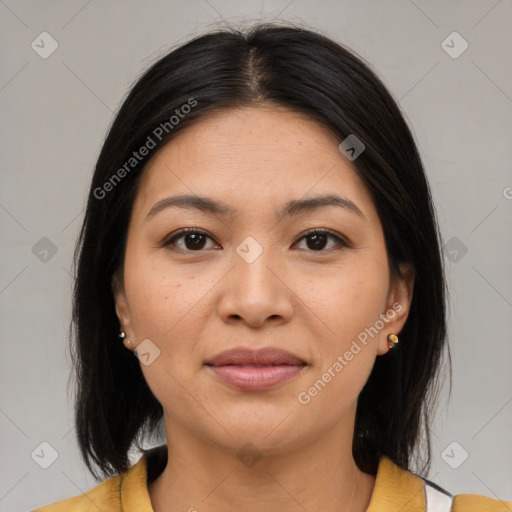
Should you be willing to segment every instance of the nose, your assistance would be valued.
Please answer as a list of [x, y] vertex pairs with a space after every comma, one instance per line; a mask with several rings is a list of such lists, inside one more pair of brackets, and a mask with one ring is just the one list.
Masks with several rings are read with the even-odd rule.
[[237, 253], [233, 254], [233, 268], [222, 281], [218, 306], [218, 314], [225, 323], [242, 322], [253, 328], [263, 327], [268, 323], [275, 325], [288, 322], [292, 318], [294, 310], [293, 303], [293, 293], [287, 285], [279, 266], [269, 249], [265, 248], [256, 260], [249, 263]]

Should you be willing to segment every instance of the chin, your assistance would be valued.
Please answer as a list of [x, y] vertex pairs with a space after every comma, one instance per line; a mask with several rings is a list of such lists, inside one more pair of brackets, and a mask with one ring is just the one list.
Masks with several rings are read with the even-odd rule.
[[296, 421], [291, 408], [280, 410], [278, 414], [270, 414], [263, 416], [261, 411], [253, 415], [247, 407], [245, 415], [229, 422], [225, 421], [222, 424], [231, 435], [227, 434], [223, 436], [229, 444], [239, 447], [250, 441], [263, 451], [263, 449], [278, 452], [286, 445], [294, 443], [300, 436], [304, 434], [304, 422], [299, 426]]
[[294, 436], [287, 430], [275, 431], [272, 432], [272, 428], [268, 428], [263, 431], [257, 428], [245, 428], [241, 424], [237, 430], [229, 430], [237, 433], [232, 437], [228, 436], [224, 440], [226, 444], [221, 444], [226, 450], [235, 454], [240, 458], [246, 455], [251, 455], [255, 457], [268, 456], [276, 455], [292, 451], [300, 445], [300, 440]]

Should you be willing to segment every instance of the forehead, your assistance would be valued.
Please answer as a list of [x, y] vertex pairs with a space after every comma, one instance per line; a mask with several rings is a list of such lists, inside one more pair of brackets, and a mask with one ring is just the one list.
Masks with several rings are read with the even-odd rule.
[[371, 197], [352, 164], [339, 151], [338, 146], [341, 141], [325, 127], [305, 114], [279, 107], [267, 106], [214, 111], [181, 131], [156, 153], [144, 169], [135, 208], [147, 212], [155, 201], [173, 193], [205, 195], [217, 197], [241, 209], [260, 209], [309, 195], [325, 194], [337, 192], [363, 204], [363, 208], [371, 207]]

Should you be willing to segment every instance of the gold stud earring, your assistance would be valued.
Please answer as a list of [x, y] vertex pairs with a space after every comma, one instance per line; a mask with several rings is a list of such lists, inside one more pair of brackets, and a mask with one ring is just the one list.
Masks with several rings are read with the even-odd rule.
[[124, 344], [128, 349], [131, 344], [131, 342], [129, 339], [125, 339], [126, 337], [126, 333], [123, 331], [122, 330], [118, 336], [120, 336], [118, 337], [124, 340]]
[[394, 334], [390, 334], [387, 336], [388, 344], [388, 348], [391, 349], [395, 348], [399, 341], [398, 336]]

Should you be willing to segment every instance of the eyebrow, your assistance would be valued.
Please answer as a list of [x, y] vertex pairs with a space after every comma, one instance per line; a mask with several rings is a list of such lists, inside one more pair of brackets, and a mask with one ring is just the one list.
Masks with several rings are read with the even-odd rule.
[[[154, 204], [147, 214], [145, 220], [146, 221], [155, 216], [160, 212], [167, 208], [176, 207], [195, 210], [225, 217], [234, 215], [238, 212], [226, 203], [206, 197], [184, 194], [186, 195], [171, 196], [160, 200]], [[355, 203], [348, 199], [334, 194], [329, 194], [306, 199], [292, 200], [286, 203], [281, 213], [281, 216], [292, 216], [316, 210], [322, 207], [333, 206], [340, 207], [361, 217], [364, 218], [363, 213]]]

